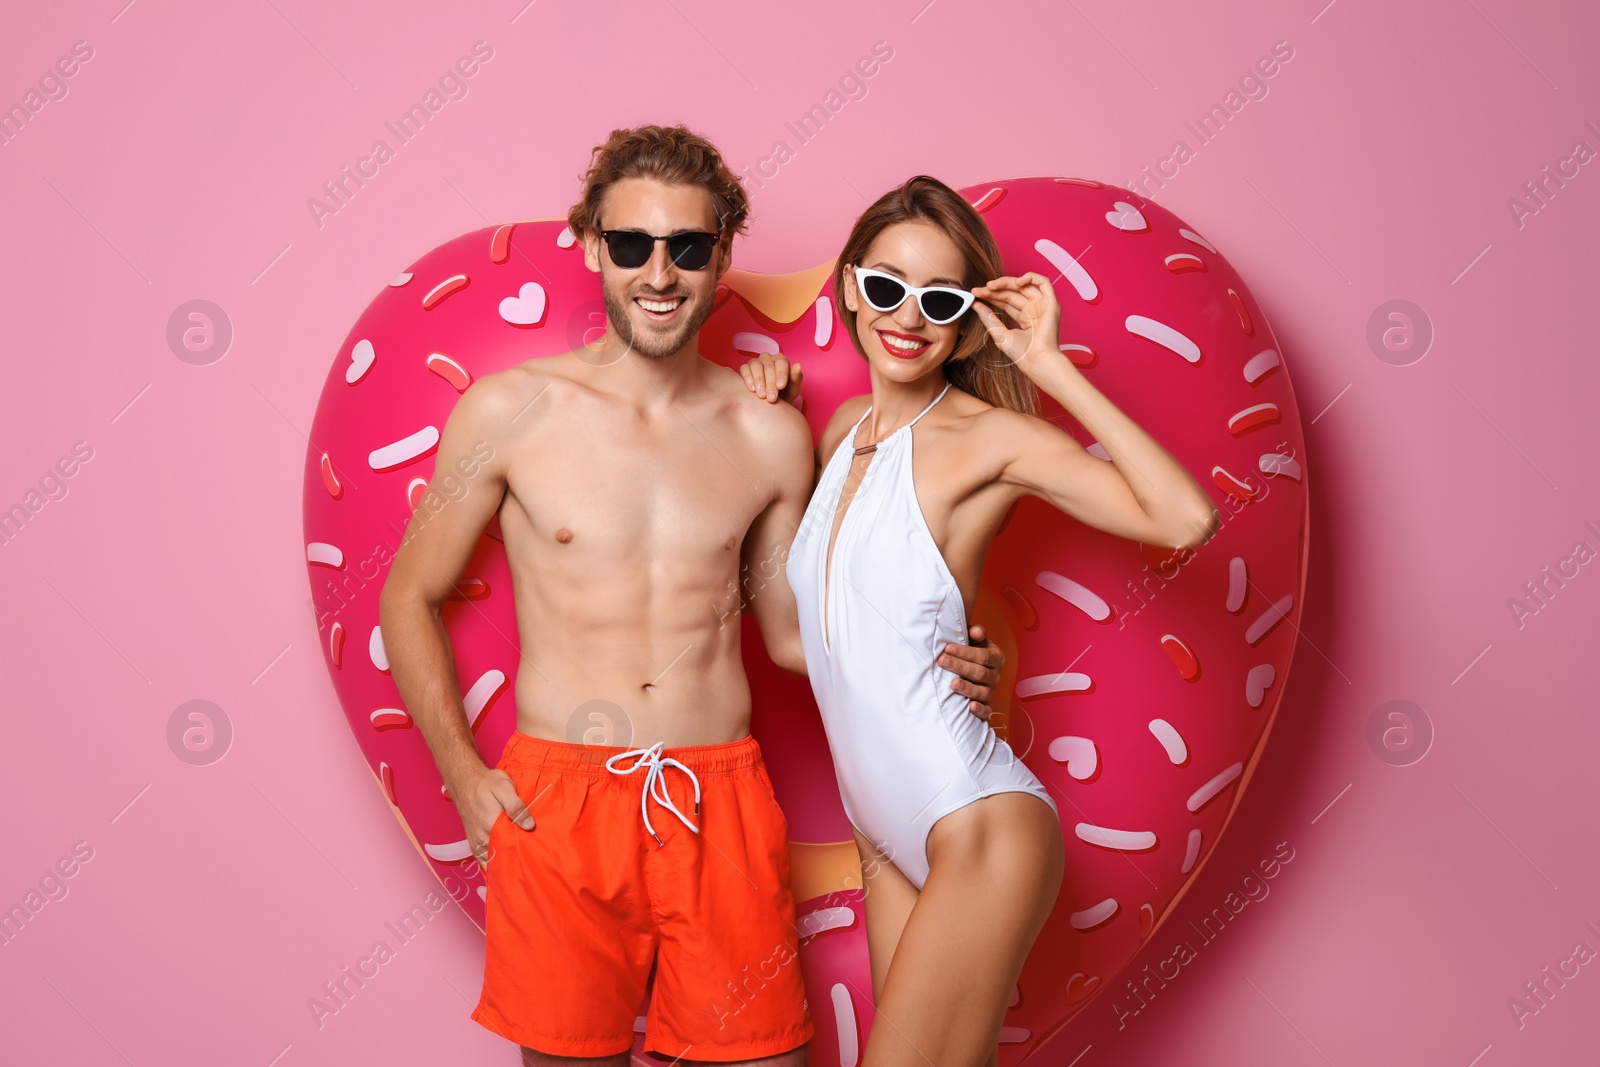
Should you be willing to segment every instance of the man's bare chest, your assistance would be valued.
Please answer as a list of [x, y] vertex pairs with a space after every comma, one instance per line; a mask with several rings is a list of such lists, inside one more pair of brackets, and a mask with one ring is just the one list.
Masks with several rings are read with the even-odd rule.
[[518, 451], [508, 473], [506, 499], [502, 505], [503, 524], [507, 508], [534, 543], [568, 545], [588, 555], [626, 557], [636, 564], [646, 559], [691, 564], [698, 559], [737, 553], [747, 529], [771, 498], [747, 455], [740, 464], [709, 441], [662, 443], [629, 435], [616, 435], [611, 441], [568, 437], [559, 442], [533, 440]]

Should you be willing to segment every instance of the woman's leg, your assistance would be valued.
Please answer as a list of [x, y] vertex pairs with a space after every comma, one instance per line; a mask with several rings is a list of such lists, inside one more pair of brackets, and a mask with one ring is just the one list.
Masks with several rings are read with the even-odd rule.
[[[875, 989], [876, 1015], [862, 1067], [979, 1067], [992, 1062], [1005, 1009], [1026, 956], [1056, 901], [1065, 861], [1057, 814], [1038, 797], [1024, 793], [1003, 793], [976, 801], [938, 820], [928, 837], [930, 874], [901, 926], [880, 992]], [[874, 949], [870, 890], [867, 921], [870, 951]]]
[[862, 867], [865, 917], [874, 1004], [881, 1002], [884, 983], [902, 931], [918, 898], [918, 890], [881, 850], [852, 825]]

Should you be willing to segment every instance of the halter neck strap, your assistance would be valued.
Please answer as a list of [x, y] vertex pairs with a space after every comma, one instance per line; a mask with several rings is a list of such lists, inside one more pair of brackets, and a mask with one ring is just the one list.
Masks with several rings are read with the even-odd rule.
[[[859, 447], [855, 446], [856, 435], [860, 427], [872, 410], [870, 405], [846, 436], [842, 445], [847, 445], [852, 448], [854, 454], [859, 456], [874, 451], [881, 442]], [[949, 390], [951, 384], [948, 380], [945, 386], [934, 400], [930, 403], [910, 421], [883, 439], [886, 441], [902, 431], [908, 431], [917, 421], [937, 404]]]
[[[928, 405], [916, 416], [905, 425], [911, 426], [936, 405], [949, 390], [951, 383], [947, 381], [945, 386], [932, 402]], [[855, 433], [873, 409], [870, 404], [851, 429], [848, 439], [853, 441]]]
[[937, 404], [950, 389], [951, 383], [947, 381], [944, 387], [935, 399], [907, 424], [907, 426], [913, 425], [917, 421]]

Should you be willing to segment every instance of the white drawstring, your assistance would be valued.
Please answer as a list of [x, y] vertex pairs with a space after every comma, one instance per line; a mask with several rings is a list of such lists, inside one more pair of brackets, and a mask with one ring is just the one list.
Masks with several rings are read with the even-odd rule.
[[[648, 816], [647, 803], [652, 796], [680, 819], [692, 832], [699, 833], [698, 829], [673, 803], [667, 791], [663, 778], [664, 767], [675, 767], [687, 773], [694, 785], [695, 795], [695, 814], [699, 815], [701, 794], [699, 782], [693, 771], [675, 759], [660, 756], [665, 742], [659, 742], [648, 748], [635, 749], [620, 753], [607, 759], [606, 768], [614, 774], [625, 775], [631, 774], [641, 766], [647, 766], [646, 780], [641, 793], [641, 814], [645, 825], [660, 846], [663, 841], [655, 832]], [[624, 769], [613, 766], [614, 762], [637, 756], [632, 765]]]

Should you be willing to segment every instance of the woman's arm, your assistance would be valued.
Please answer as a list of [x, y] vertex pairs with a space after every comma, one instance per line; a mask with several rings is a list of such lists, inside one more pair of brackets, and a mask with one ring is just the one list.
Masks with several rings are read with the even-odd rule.
[[1024, 325], [1012, 329], [980, 301], [974, 305], [997, 345], [1041, 388], [1092, 434], [1111, 459], [1111, 465], [1096, 459], [1064, 432], [1046, 421], [999, 410], [992, 421], [1004, 440], [1004, 453], [1012, 457], [1001, 472], [1001, 481], [1039, 497], [1082, 522], [1118, 536], [1177, 549], [1197, 547], [1219, 529], [1215, 509], [1202, 488], [1179, 462], [1093, 385], [1059, 350], [1060, 309], [1049, 280], [1031, 271], [1020, 278], [1002, 278], [973, 290], [983, 299], [993, 300]]

